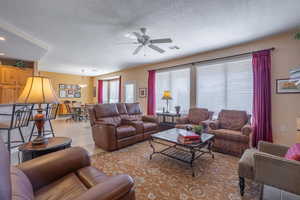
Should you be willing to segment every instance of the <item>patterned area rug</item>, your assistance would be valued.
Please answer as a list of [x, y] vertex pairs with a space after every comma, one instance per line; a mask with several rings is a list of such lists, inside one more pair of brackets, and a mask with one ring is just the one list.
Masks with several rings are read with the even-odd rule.
[[195, 162], [196, 177], [192, 177], [191, 170], [188, 165], [179, 161], [165, 157], [156, 153], [150, 161], [149, 156], [152, 151], [148, 142], [143, 142], [120, 150], [112, 152], [105, 152], [92, 156], [92, 161], [93, 165], [106, 173], [110, 175], [114, 175], [122, 173], [128, 174], [134, 178], [136, 195], [136, 200], [225, 200], [246, 200], [259, 199], [259, 185], [246, 181], [245, 197], [241, 198], [239, 192], [238, 183], [237, 168], [238, 158], [223, 154], [215, 153], [215, 159], [212, 159], [210, 155], [205, 155]]

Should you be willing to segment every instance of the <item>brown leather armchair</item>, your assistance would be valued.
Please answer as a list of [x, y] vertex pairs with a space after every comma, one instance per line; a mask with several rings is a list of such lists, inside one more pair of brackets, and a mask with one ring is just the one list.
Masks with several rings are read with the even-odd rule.
[[79, 147], [75, 147], [45, 155], [23, 163], [19, 165], [10, 167], [9, 160], [9, 155], [2, 140], [0, 139], [0, 199], [3, 200], [20, 200], [24, 199], [29, 200], [42, 200], [46, 199], [57, 200], [109, 200], [113, 199], [120, 200], [135, 200], [135, 194], [133, 188], [133, 181], [131, 177], [127, 175], [108, 176], [90, 165], [90, 160], [86, 151]]
[[138, 103], [134, 103], [130, 104], [118, 103], [120, 104], [100, 104], [96, 105], [89, 109], [90, 121], [91, 122], [93, 138], [96, 145], [106, 150], [111, 151], [122, 148], [129, 145], [134, 144], [145, 139], [149, 137], [149, 135], [158, 131], [158, 123], [157, 119], [149, 116], [143, 116], [140, 110]]
[[188, 127], [193, 127], [197, 125], [203, 125], [205, 126], [207, 124], [203, 123], [203, 122], [207, 120], [212, 120], [213, 112], [207, 110], [209, 109], [201, 108], [190, 108], [187, 116], [177, 119], [175, 128], [178, 128], [185, 129]]
[[230, 110], [221, 110], [218, 116], [218, 120], [208, 121], [204, 122], [208, 125], [208, 132], [215, 135], [215, 140], [213, 146], [214, 150], [221, 152], [230, 154], [232, 155], [241, 156], [245, 150], [251, 146], [251, 140], [252, 128], [250, 124], [251, 115], [247, 115], [246, 111]]

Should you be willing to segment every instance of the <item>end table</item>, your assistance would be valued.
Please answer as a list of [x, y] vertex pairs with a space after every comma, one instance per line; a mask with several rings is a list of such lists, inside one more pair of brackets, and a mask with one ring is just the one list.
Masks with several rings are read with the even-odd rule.
[[33, 159], [40, 156], [57, 151], [71, 147], [71, 145], [72, 139], [67, 137], [54, 137], [49, 139], [47, 144], [32, 146], [32, 142], [29, 142], [19, 146], [19, 152], [23, 153], [22, 154], [22, 162]]

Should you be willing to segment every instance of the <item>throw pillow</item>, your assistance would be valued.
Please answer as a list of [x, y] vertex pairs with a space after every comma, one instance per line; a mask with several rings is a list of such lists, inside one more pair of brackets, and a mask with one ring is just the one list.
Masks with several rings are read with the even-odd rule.
[[295, 144], [289, 148], [285, 156], [285, 158], [291, 160], [295, 160], [300, 161], [300, 143], [296, 143], [298, 144]]

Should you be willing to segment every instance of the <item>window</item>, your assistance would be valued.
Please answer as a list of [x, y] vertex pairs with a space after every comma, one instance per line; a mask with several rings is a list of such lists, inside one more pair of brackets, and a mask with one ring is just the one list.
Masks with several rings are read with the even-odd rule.
[[215, 112], [215, 117], [221, 109], [230, 109], [245, 110], [249, 113], [252, 113], [253, 89], [253, 85], [252, 62], [251, 58], [247, 57], [248, 58], [242, 58], [215, 63], [204, 65], [206, 64], [197, 64], [197, 87], [196, 96], [197, 106], [205, 108]]
[[169, 111], [171, 112], [175, 112], [175, 106], [181, 106], [181, 112], [183, 113], [187, 113], [190, 106], [190, 68], [180, 68], [182, 69], [177, 69], [165, 71], [157, 71], [156, 76], [156, 111], [161, 112], [162, 112], [164, 107], [166, 110], [166, 100], [162, 100], [163, 92], [167, 90], [171, 91], [172, 100], [169, 100]]
[[135, 98], [136, 91], [135, 87], [135, 83], [128, 82], [126, 83], [125, 84], [125, 103], [134, 103], [136, 101]]
[[111, 80], [104, 80], [103, 83], [103, 103], [115, 103], [119, 102], [119, 79], [113, 79]]

